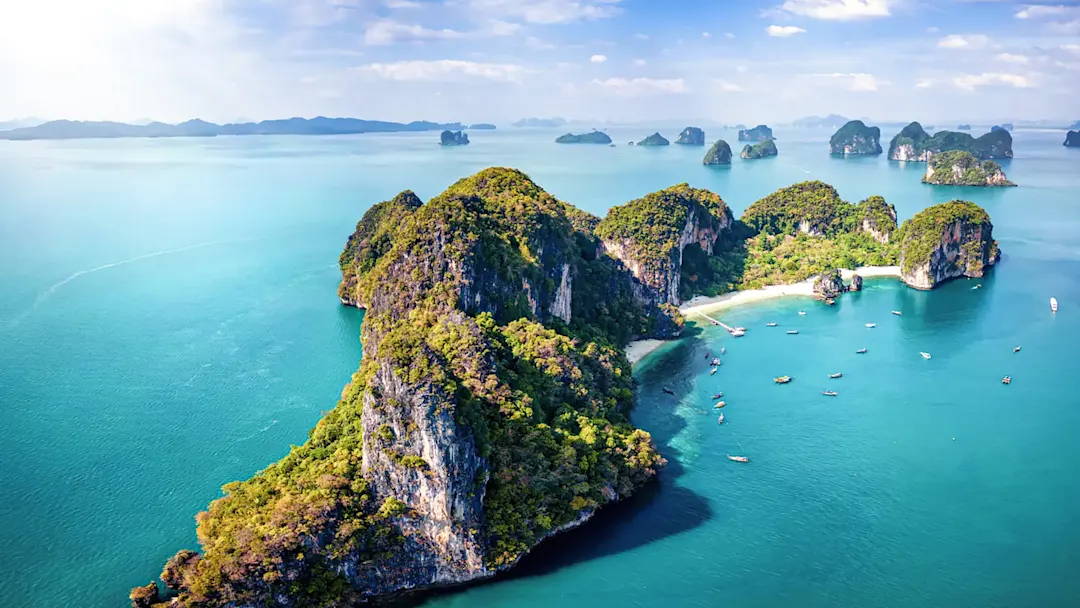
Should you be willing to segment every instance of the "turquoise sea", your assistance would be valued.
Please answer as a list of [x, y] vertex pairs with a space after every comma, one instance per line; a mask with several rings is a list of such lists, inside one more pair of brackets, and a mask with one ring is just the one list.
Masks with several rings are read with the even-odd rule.
[[[1002, 166], [1019, 188], [991, 190], [931, 187], [920, 184], [922, 165], [904, 167], [880, 157], [845, 159], [827, 155], [828, 131], [777, 131], [780, 157], [715, 168], [701, 166], [702, 148], [641, 149], [624, 146], [655, 129], [611, 129], [618, 147], [556, 146], [552, 130], [476, 132], [467, 148], [441, 149], [432, 134], [0, 143], [0, 544], [4, 551], [0, 607], [125, 607], [129, 588], [155, 578], [168, 555], [196, 545], [194, 517], [228, 481], [246, 477], [285, 454], [332, 405], [359, 361], [362, 313], [338, 305], [336, 260], [345, 239], [368, 206], [407, 188], [428, 199], [459, 178], [491, 165], [520, 167], [552, 194], [594, 213], [680, 181], [717, 191], [737, 213], [766, 193], [806, 178], [831, 182], [848, 201], [880, 193], [906, 218], [928, 205], [963, 196], [988, 209], [1005, 258], [986, 280], [958, 280], [929, 293], [880, 278], [829, 308], [805, 299], [778, 300], [723, 311], [724, 320], [750, 329], [737, 341], [707, 325], [652, 354], [635, 367], [640, 389], [635, 422], [651, 432], [670, 462], [658, 483], [575, 531], [544, 544], [503, 580], [424, 598], [424, 606], [698, 606], [767, 607], [1080, 606], [1080, 405], [1076, 358], [1080, 319], [1080, 151], [1062, 148], [1063, 132], [1016, 131], [1016, 158]], [[718, 427], [710, 395], [724, 391], [727, 421]], [[720, 372], [710, 377], [704, 356], [728, 348]], [[748, 454], [747, 466], [729, 462], [726, 454]], [[780, 387], [771, 378], [785, 373], [796, 381]], [[1056, 316], [1048, 308], [1050, 295], [1062, 302]]]

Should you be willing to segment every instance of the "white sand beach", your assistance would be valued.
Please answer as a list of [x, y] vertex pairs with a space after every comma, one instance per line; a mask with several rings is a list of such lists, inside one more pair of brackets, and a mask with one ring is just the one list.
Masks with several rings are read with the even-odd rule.
[[[684, 317], [690, 318], [696, 314], [787, 296], [812, 296], [814, 279], [808, 279], [797, 283], [786, 285], [775, 285], [753, 290], [737, 291], [713, 297], [699, 296], [685, 302], [679, 307]], [[855, 273], [864, 278], [885, 277], [901, 277], [900, 266], [868, 266], [854, 270], [842, 269], [841, 273], [844, 280], [850, 280]], [[634, 341], [627, 345], [626, 352], [628, 360], [632, 363], [637, 362], [663, 344], [664, 340], [649, 339]]]

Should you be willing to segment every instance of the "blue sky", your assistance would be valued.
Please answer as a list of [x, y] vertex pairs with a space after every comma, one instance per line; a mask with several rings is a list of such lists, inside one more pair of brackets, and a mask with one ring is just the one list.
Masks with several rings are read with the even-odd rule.
[[1010, 0], [61, 0], [0, 0], [0, 83], [0, 116], [131, 120], [143, 117], [174, 121], [196, 116], [211, 120], [326, 115], [402, 120], [512, 121], [527, 115], [615, 121], [691, 118], [730, 123], [776, 121], [829, 112], [887, 120], [991, 121], [1003, 118], [1080, 119], [1080, 1], [1017, 2]]

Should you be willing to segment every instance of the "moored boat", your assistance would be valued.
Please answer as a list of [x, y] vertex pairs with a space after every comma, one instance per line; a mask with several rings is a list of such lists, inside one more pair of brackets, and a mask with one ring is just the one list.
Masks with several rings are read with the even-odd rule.
[[722, 401], [719, 401], [718, 403], [714, 405], [714, 409], [718, 409], [722, 408], [726, 406], [726, 402]]
[[920, 355], [925, 359], [930, 359], [931, 357], [931, 355], [929, 353], [925, 352], [920, 352]]
[[902, 312], [896, 310], [893, 310], [890, 312], [894, 315], [898, 316], [902, 316]]
[[721, 365], [721, 362], [719, 358], [713, 358], [711, 364], [713, 366], [717, 366]]
[[1020, 352], [1021, 348], [1020, 346], [1015, 346], [1013, 350], [1014, 353]]
[[798, 311], [798, 314], [801, 316], [805, 316], [807, 313], [804, 311]]
[[791, 335], [795, 335], [799, 333], [799, 331], [797, 330], [788, 330], [786, 333]]
[[725, 355], [726, 353], [726, 347], [721, 347], [721, 355]]
[[833, 374], [829, 374], [829, 378], [832, 379], [834, 379], [841, 378], [843, 374], [841, 373], [837, 373]]
[[712, 399], [719, 399], [723, 397], [723, 393], [721, 392], [718, 393], [712, 396]]
[[865, 354], [867, 353], [867, 349], [865, 348], [861, 348], [856, 351], [857, 354]]
[[1007, 384], [1005, 385], [1011, 384], [1011, 377], [1009, 376], [1004, 376], [1002, 380], [1002, 384]]
[[737, 462], [746, 463], [750, 462], [748, 457], [741, 456], [737, 456], [727, 455], [728, 459]]
[[745, 331], [737, 329], [731, 333], [732, 336], [737, 338], [738, 337], [742, 337], [745, 335]]
[[774, 382], [778, 384], [786, 384], [791, 382], [792, 378], [789, 376], [784, 376], [774, 378]]
[[838, 395], [838, 393], [834, 391], [823, 391], [822, 394], [826, 396], [832, 396], [834, 397]]
[[667, 387], [663, 387], [663, 392], [667, 394], [674, 395], [675, 393], [673, 390]]
[[718, 418], [717, 421], [718, 424], [722, 424], [724, 421], [724, 414], [721, 413]]
[[710, 375], [714, 375], [717, 371], [718, 368], [717, 367], [713, 367], [710, 372]]
[[776, 327], [778, 323], [774, 322], [769, 322], [765, 324], [768, 327]]
[[1057, 298], [1051, 297], [1050, 300], [1050, 305], [1052, 312], [1057, 312], [1058, 308], [1058, 303], [1056, 299]]
[[876, 323], [867, 323], [866, 322], [865, 327], [870, 328], [874, 328], [876, 327]]

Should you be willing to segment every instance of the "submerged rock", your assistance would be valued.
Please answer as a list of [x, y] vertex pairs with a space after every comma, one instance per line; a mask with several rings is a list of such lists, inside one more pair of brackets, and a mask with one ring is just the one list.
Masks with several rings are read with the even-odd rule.
[[991, 266], [999, 260], [1000, 252], [992, 234], [993, 226], [987, 213], [980, 206], [967, 201], [955, 200], [927, 208], [903, 224], [900, 261], [903, 283], [917, 289], [931, 289], [942, 282], [959, 277], [982, 277]]
[[685, 145], [692, 145], [705, 146], [705, 135], [702, 129], [695, 127], [686, 127], [679, 135], [675, 142], [676, 144]]
[[593, 132], [582, 134], [576, 134], [568, 133], [557, 138], [554, 143], [567, 144], [609, 144], [613, 142], [606, 133], [599, 131], [591, 131]]
[[657, 132], [648, 136], [637, 144], [639, 146], [667, 146], [671, 143]]
[[454, 132], [445, 129], [441, 134], [440, 143], [443, 146], [459, 146], [470, 144], [467, 134], [461, 131]]
[[745, 159], [759, 159], [778, 155], [778, 151], [776, 146], [774, 140], [771, 139], [752, 145], [747, 144], [742, 150], [740, 154], [740, 158]]
[[730, 146], [725, 140], [721, 139], [713, 144], [703, 158], [703, 165], [713, 165], [730, 164], [732, 159], [732, 151]]
[[822, 300], [833, 299], [845, 292], [845, 288], [840, 271], [835, 269], [823, 272], [815, 278], [813, 286], [814, 297]]
[[1063, 144], [1064, 146], [1069, 147], [1080, 147], [1080, 131], [1069, 131]]
[[876, 127], [870, 127], [858, 120], [852, 120], [836, 131], [830, 140], [830, 154], [879, 154], [883, 152], [880, 143], [880, 129]]
[[774, 139], [773, 132], [767, 125], [759, 125], [751, 129], [746, 129], [740, 128], [738, 135], [738, 140], [742, 141], [757, 142]]
[[972, 186], [991, 187], [1013, 186], [1017, 185], [1007, 179], [999, 164], [990, 160], [980, 161], [968, 152], [958, 151], [949, 151], [934, 155], [927, 164], [927, 170], [922, 180], [925, 183], [937, 185]]

